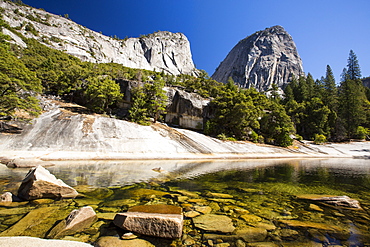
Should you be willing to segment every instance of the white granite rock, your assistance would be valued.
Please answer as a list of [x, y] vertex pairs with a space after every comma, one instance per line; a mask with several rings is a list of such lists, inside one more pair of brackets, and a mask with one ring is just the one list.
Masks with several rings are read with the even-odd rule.
[[48, 238], [61, 238], [67, 235], [72, 235], [76, 233], [84, 230], [91, 226], [97, 219], [97, 216], [95, 212], [91, 206], [86, 206], [77, 210], [77, 209], [72, 211], [67, 217], [54, 227], [51, 230], [47, 237]]
[[22, 182], [18, 191], [18, 197], [24, 200], [30, 200], [44, 198], [51, 198], [55, 199], [66, 198], [73, 198], [77, 196], [78, 192], [74, 189], [63, 182], [62, 180], [58, 179], [42, 166], [37, 166], [37, 167], [30, 169], [28, 173]]
[[115, 216], [114, 223], [117, 226], [126, 230], [146, 235], [158, 237], [169, 238], [178, 238], [182, 236], [183, 221], [182, 210], [180, 207], [169, 205], [143, 205], [130, 208], [128, 212], [120, 213]]

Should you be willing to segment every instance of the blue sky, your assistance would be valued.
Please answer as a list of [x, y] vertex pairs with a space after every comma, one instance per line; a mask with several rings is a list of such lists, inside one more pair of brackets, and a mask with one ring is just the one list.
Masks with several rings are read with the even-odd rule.
[[352, 49], [358, 57], [363, 77], [370, 77], [370, 0], [312, 0], [308, 1], [292, 0], [266, 0], [262, 1], [250, 0], [109, 0], [64, 0], [60, 1], [48, 0], [23, 0], [23, 2], [31, 6], [44, 9], [49, 12], [56, 14], [68, 14], [72, 20], [95, 31], [100, 31], [109, 36], [116, 35], [121, 38], [130, 37], [137, 37], [143, 34], [148, 34], [159, 30], [184, 33], [188, 38], [190, 42], [194, 62], [198, 69], [205, 69], [210, 76], [233, 47], [242, 39], [260, 30], [276, 25], [282, 25], [293, 38], [303, 62], [304, 70], [306, 74], [310, 72], [316, 80], [325, 75], [326, 65], [329, 64], [333, 70], [338, 83], [342, 70], [346, 66], [349, 52]]

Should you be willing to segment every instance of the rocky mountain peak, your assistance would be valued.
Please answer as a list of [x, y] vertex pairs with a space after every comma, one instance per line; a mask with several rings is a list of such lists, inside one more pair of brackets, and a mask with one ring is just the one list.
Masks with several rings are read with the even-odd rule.
[[282, 26], [274, 26], [257, 32], [240, 41], [230, 52], [211, 77], [215, 80], [226, 83], [231, 76], [234, 82], [245, 88], [255, 88], [260, 91], [266, 91], [275, 83], [282, 89], [289, 81], [292, 74], [298, 77], [303, 74], [303, 68], [301, 59], [298, 53], [294, 42], [292, 38], [285, 30]]
[[22, 35], [28, 38], [33, 38], [46, 45], [52, 48], [64, 51], [69, 54], [77, 57], [84, 61], [99, 63], [108, 63], [112, 62], [133, 68], [152, 70], [159, 72], [163, 71], [172, 75], [185, 74], [197, 75], [197, 71], [194, 65], [190, 48], [190, 43], [184, 34], [162, 31], [136, 38], [130, 38], [120, 39], [117, 37], [109, 37], [78, 24], [67, 18], [49, 13], [43, 10], [13, 3], [9, 1], [0, 0], [1, 14], [5, 22], [8, 23], [12, 30], [3, 29], [2, 32], [8, 35], [12, 38], [12, 42], [25, 48], [25, 43], [17, 36], [17, 32]]

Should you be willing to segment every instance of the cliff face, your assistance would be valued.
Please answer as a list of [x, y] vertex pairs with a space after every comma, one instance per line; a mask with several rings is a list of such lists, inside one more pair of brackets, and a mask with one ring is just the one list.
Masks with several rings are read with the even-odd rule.
[[[2, 14], [5, 21], [23, 35], [29, 38], [34, 38], [46, 45], [52, 48], [64, 51], [85, 61], [100, 63], [105, 63], [114, 62], [128, 67], [166, 72], [174, 75], [183, 74], [190, 74], [195, 75], [196, 71], [192, 59], [189, 42], [185, 35], [181, 33], [174, 33], [163, 31], [137, 38], [130, 38], [122, 40], [109, 37], [97, 32], [88, 29], [68, 19], [37, 9], [25, 6], [21, 6], [0, 0], [0, 7], [4, 9]], [[24, 47], [25, 45], [21, 39], [5, 28], [3, 32], [11, 36], [12, 41]]]
[[226, 83], [229, 77], [232, 77], [234, 81], [242, 87], [247, 88], [253, 87], [260, 91], [265, 91], [269, 89], [273, 83], [277, 84], [281, 88], [289, 81], [291, 74], [298, 76], [303, 74], [303, 66], [292, 37], [280, 26], [275, 26], [258, 32], [240, 41], [230, 52], [211, 77], [220, 82]]

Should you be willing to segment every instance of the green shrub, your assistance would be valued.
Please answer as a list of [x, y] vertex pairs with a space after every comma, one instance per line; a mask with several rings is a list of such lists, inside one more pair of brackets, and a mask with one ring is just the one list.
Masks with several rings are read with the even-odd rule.
[[315, 134], [314, 141], [315, 144], [321, 144], [326, 142], [327, 140], [325, 135], [319, 134]]
[[302, 141], [303, 139], [303, 137], [301, 135], [297, 134], [295, 134], [295, 139], [299, 141]]
[[31, 33], [36, 36], [38, 36], [38, 32], [35, 28], [32, 23], [28, 23], [25, 27], [25, 30]]
[[254, 131], [252, 130], [250, 134], [249, 133], [249, 138], [252, 142], [257, 143], [259, 139], [259, 138], [258, 134]]
[[356, 138], [361, 139], [366, 139], [366, 138], [369, 134], [369, 130], [361, 126], [358, 126], [356, 132]]

